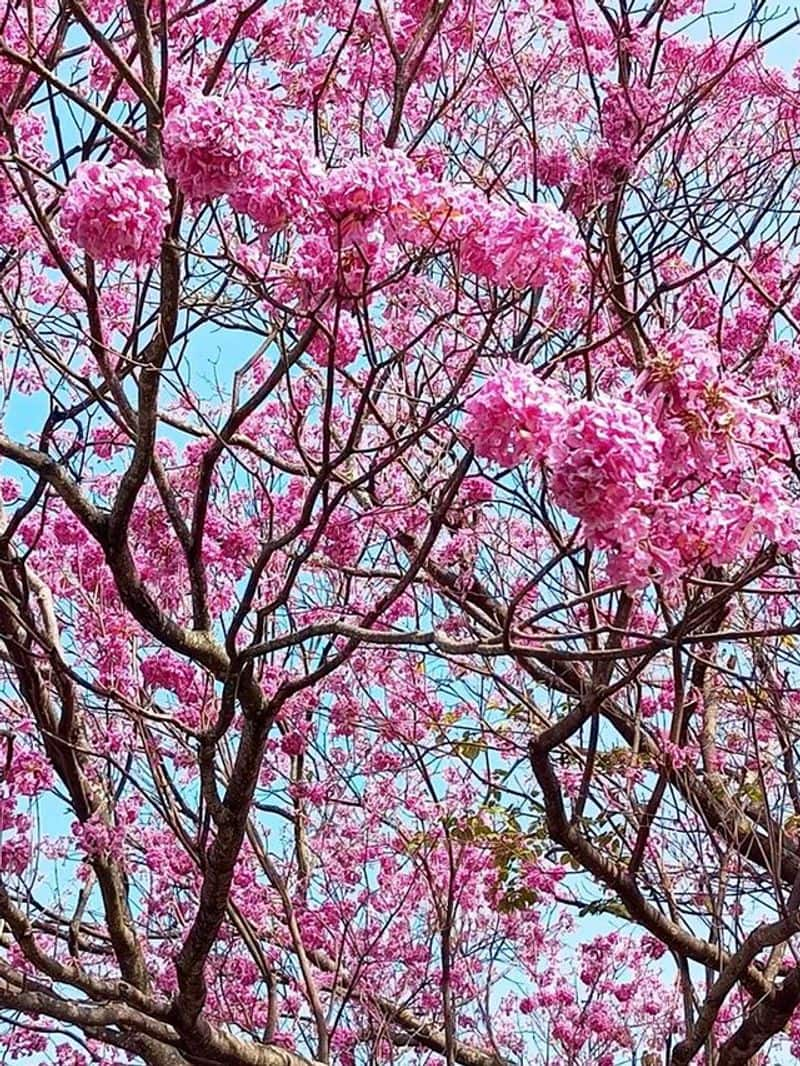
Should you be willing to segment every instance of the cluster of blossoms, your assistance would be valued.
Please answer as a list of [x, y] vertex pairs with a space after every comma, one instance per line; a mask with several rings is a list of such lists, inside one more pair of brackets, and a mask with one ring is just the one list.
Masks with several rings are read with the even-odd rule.
[[225, 195], [234, 210], [248, 216], [267, 238], [293, 220], [307, 213], [313, 181], [322, 177], [322, 168], [310, 154], [304, 151], [295, 131], [285, 125], [271, 102], [239, 91], [224, 97], [189, 93], [169, 112], [164, 131], [164, 145], [167, 171], [190, 201], [196, 206]]
[[568, 406], [548, 451], [548, 460], [553, 470], [553, 495], [556, 502], [584, 522], [591, 540], [606, 543], [612, 539], [622, 516], [647, 506], [655, 497], [661, 478], [661, 450], [663, 439], [649, 415], [624, 402], [582, 401]]
[[563, 388], [542, 381], [530, 367], [512, 364], [490, 378], [468, 404], [466, 434], [478, 455], [507, 466], [527, 460], [545, 464], [551, 475], [553, 500], [582, 523], [588, 545], [608, 551], [608, 577], [637, 588], [655, 577], [668, 582], [706, 561], [719, 566], [731, 562], [742, 550], [765, 539], [791, 551], [800, 543], [800, 519], [779, 461], [784, 451], [781, 421], [735, 393], [735, 383], [722, 378], [718, 357], [704, 334], [688, 331], [665, 340], [626, 398], [574, 401]]
[[112, 165], [96, 162], [85, 162], [79, 166], [63, 197], [60, 216], [61, 223], [71, 239], [94, 259], [108, 266], [120, 261], [143, 266], [151, 265], [158, 258], [164, 230], [169, 218], [170, 195], [163, 174], [146, 168], [136, 161], [124, 161]]
[[404, 251], [436, 253], [449, 249], [457, 250], [460, 269], [496, 286], [521, 288], [544, 284], [548, 275], [573, 276], [579, 263], [579, 246], [573, 222], [550, 205], [528, 204], [524, 210], [509, 204], [489, 201], [478, 189], [453, 185], [426, 172], [423, 160], [413, 160], [400, 151], [382, 149], [367, 157], [357, 158], [322, 175], [314, 183], [316, 194], [306, 208], [306, 228], [312, 235], [296, 251], [306, 260], [315, 255], [319, 263], [327, 255], [344, 277], [344, 288], [351, 293], [360, 292], [368, 275], [374, 285], [391, 273]]
[[574, 185], [572, 204], [577, 214], [584, 215], [593, 207], [609, 198], [619, 183], [624, 181], [635, 171], [640, 142], [648, 126], [656, 118], [655, 95], [641, 85], [623, 87], [612, 83], [604, 86], [604, 95], [601, 108], [601, 124], [600, 134], [583, 165], [574, 168], [572, 174]]
[[[195, 206], [225, 196], [232, 209], [251, 218], [264, 241], [291, 224], [296, 236], [292, 262], [312, 291], [337, 284], [351, 294], [361, 293], [368, 280], [379, 284], [395, 267], [404, 248], [430, 252], [458, 246], [460, 268], [496, 286], [520, 288], [542, 285], [554, 272], [572, 276], [580, 261], [580, 249], [572, 220], [549, 205], [529, 204], [524, 210], [506, 202], [490, 201], [477, 189], [452, 185], [426, 172], [424, 158], [417, 163], [401, 151], [382, 149], [326, 171], [298, 142], [298, 134], [283, 123], [275, 108], [240, 91], [224, 97], [189, 92], [169, 111], [163, 133], [166, 173]], [[75, 241], [97, 259], [148, 263], [155, 258], [165, 215], [168, 194], [162, 177], [130, 162], [111, 167], [93, 163], [81, 165], [62, 202], [62, 222]]]
[[544, 459], [564, 416], [565, 398], [563, 391], [540, 380], [529, 367], [512, 364], [489, 379], [467, 407], [470, 420], [466, 430], [477, 455], [505, 465], [516, 464], [525, 458]]
[[383, 150], [368, 158], [359, 160], [327, 175], [322, 200], [339, 223], [345, 222], [346, 240], [351, 244], [361, 244], [360, 235], [371, 232], [378, 246], [396, 247], [400, 242], [420, 251], [437, 251], [450, 247], [458, 249], [460, 269], [494, 285], [521, 289], [544, 284], [548, 276], [573, 274], [581, 258], [575, 227], [567, 217], [549, 205], [527, 204], [524, 210], [508, 203], [489, 201], [480, 190], [459, 187], [432, 177], [401, 152]]
[[[56, 34], [58, 6], [53, 0], [39, 0], [34, 4], [16, 3], [12, 0], [5, 0], [0, 9], [0, 34], [4, 46], [24, 55], [31, 41], [36, 41], [38, 46], [45, 50], [52, 46]], [[30, 71], [4, 55], [0, 60], [0, 100], [8, 117], [15, 108], [24, 103], [24, 93], [33, 81]]]
[[527, 459], [545, 463], [552, 472], [553, 496], [558, 505], [583, 522], [589, 544], [623, 555], [625, 564], [615, 566], [615, 575], [628, 582], [634, 579], [631, 557], [647, 530], [648, 514], [655, 503], [661, 484], [663, 439], [649, 414], [623, 401], [571, 401], [564, 390], [541, 381], [530, 367], [511, 365], [492, 377], [469, 403], [466, 432], [478, 455], [508, 464]]
[[467, 235], [462, 245], [461, 262], [462, 268], [499, 286], [520, 289], [543, 286], [554, 271], [567, 276], [575, 273], [581, 261], [580, 249], [571, 226], [567, 222], [564, 215], [549, 204], [530, 204], [524, 212], [510, 205], [489, 203], [482, 199], [473, 203]]

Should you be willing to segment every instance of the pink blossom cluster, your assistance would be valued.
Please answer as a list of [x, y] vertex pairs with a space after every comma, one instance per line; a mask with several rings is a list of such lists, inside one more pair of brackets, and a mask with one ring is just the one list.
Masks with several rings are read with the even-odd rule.
[[0, 866], [5, 876], [22, 875], [30, 861], [32, 852], [30, 834], [32, 821], [30, 815], [17, 809], [17, 797], [10, 795], [0, 795]]
[[321, 185], [319, 201], [333, 219], [354, 223], [374, 215], [387, 215], [394, 206], [401, 206], [423, 189], [423, 179], [413, 162], [403, 152], [384, 148], [370, 156], [355, 158], [343, 166], [330, 170]]
[[124, 861], [124, 849], [126, 833], [131, 826], [135, 824], [138, 809], [138, 805], [124, 802], [115, 809], [115, 821], [111, 823], [96, 812], [90, 818], [82, 822], [75, 821], [72, 826], [72, 836], [78, 846], [89, 859], [98, 856], [112, 857], [120, 861]]
[[360, 293], [367, 281], [387, 276], [393, 268], [401, 244], [431, 251], [458, 244], [463, 268], [493, 284], [520, 288], [543, 284], [551, 272], [573, 273], [578, 264], [580, 250], [572, 220], [551, 206], [534, 204], [522, 210], [506, 203], [491, 201], [475, 189], [457, 187], [426, 172], [426, 158], [414, 161], [401, 151], [383, 148], [324, 171], [275, 112], [241, 93], [234, 99], [190, 93], [169, 114], [163, 131], [167, 171], [191, 202], [201, 202], [226, 195], [232, 208], [252, 218], [267, 238], [291, 221], [299, 234], [292, 261], [311, 293], [334, 284], [337, 274], [346, 290]]
[[548, 453], [548, 459], [553, 471], [553, 495], [556, 502], [585, 523], [590, 539], [601, 543], [616, 539], [615, 532], [629, 513], [653, 502], [660, 481], [662, 437], [649, 415], [622, 401], [582, 401], [569, 406]]
[[602, 136], [591, 152], [588, 161], [577, 173], [572, 204], [577, 214], [584, 215], [592, 206], [609, 198], [618, 183], [627, 179], [636, 165], [638, 144], [649, 121], [653, 120], [654, 94], [642, 86], [623, 86], [611, 84], [605, 86], [605, 92], [600, 111]]
[[362, 224], [368, 217], [383, 216], [382, 240], [391, 246], [399, 240], [418, 248], [435, 252], [449, 246], [457, 250], [461, 269], [495, 285], [520, 289], [542, 285], [553, 273], [566, 277], [576, 272], [580, 262], [580, 247], [572, 220], [549, 204], [529, 204], [523, 209], [498, 201], [491, 201], [474, 188], [461, 188], [431, 177], [400, 152], [383, 152], [356, 162], [328, 180], [334, 194], [324, 197], [340, 217], [348, 218], [350, 226]]
[[152, 689], [163, 689], [173, 693], [186, 702], [195, 698], [195, 689], [196, 685], [195, 672], [191, 665], [167, 649], [161, 649], [141, 662], [141, 673], [143, 681]]
[[319, 182], [316, 210], [319, 231], [326, 232], [332, 265], [345, 291], [352, 293], [360, 292], [366, 284], [376, 284], [388, 276], [397, 264], [402, 242], [418, 247], [432, 247], [432, 228], [421, 224], [419, 205], [434, 200], [439, 185], [420, 172], [414, 162], [403, 153], [395, 150], [382, 149], [369, 156], [352, 159], [343, 166], [330, 169]]
[[[58, 5], [52, 0], [39, 0], [34, 4], [23, 3], [18, 0], [5, 0], [0, 6], [0, 34], [4, 46], [24, 55], [31, 47], [32, 42], [45, 53], [52, 45], [57, 32], [58, 20]], [[12, 111], [11, 104], [18, 108], [26, 102], [22, 91], [34, 84], [34, 78], [26, 67], [12, 61], [4, 55], [0, 60], [0, 99], [8, 117]]]
[[684, 330], [679, 333], [664, 337], [639, 380], [637, 388], [648, 396], [667, 440], [667, 449], [673, 462], [685, 464], [694, 459], [707, 460], [709, 447], [730, 424], [730, 406], [720, 388], [721, 370], [719, 354], [711, 344], [706, 334], [698, 330]]
[[296, 154], [286, 150], [286, 145], [275, 137], [270, 143], [269, 149], [255, 154], [248, 164], [243, 181], [230, 192], [228, 199], [232, 209], [248, 216], [258, 225], [265, 236], [270, 236], [284, 227], [303, 208], [303, 193], [308, 182], [309, 174], [314, 168], [312, 164], [299, 158]]
[[553, 206], [546, 204], [529, 204], [523, 212], [508, 204], [473, 201], [469, 225], [461, 247], [462, 267], [498, 286], [520, 289], [543, 286], [555, 270], [564, 276], [573, 275], [580, 265], [580, 249], [571, 221]]
[[410, 246], [437, 251], [456, 245], [466, 237], [471, 227], [482, 224], [480, 211], [487, 203], [485, 196], [468, 187], [458, 186], [431, 174], [425, 156], [415, 160], [416, 173], [411, 181], [407, 184], [404, 197], [396, 202], [392, 212], [392, 221], [395, 238]]
[[60, 221], [70, 238], [91, 257], [107, 266], [118, 262], [130, 262], [142, 267], [150, 265], [157, 260], [169, 214], [170, 195], [163, 174], [132, 160], [109, 165], [98, 162], [85, 162], [79, 165], [62, 199]]
[[12, 747], [12, 756], [7, 774], [3, 781], [11, 790], [15, 797], [31, 797], [51, 787], [53, 779], [52, 768], [40, 751], [28, 746], [22, 746], [18, 739]]
[[164, 131], [164, 145], [167, 171], [190, 202], [198, 205], [225, 195], [233, 210], [249, 217], [258, 227], [263, 238], [268, 238], [292, 221], [301, 231], [315, 232], [319, 227], [319, 187], [324, 177], [323, 168], [303, 147], [297, 133], [283, 123], [279, 114], [269, 102], [243, 91], [235, 91], [225, 97], [204, 95], [195, 90], [182, 94], [168, 114]]
[[[613, 932], [581, 943], [573, 961], [573, 972], [569, 980], [558, 966], [549, 967], [547, 974], [538, 975], [531, 988], [519, 1001], [519, 1013], [534, 1022], [547, 1013], [552, 1019], [548, 1035], [564, 1055], [553, 1061], [610, 1066], [619, 1061], [619, 1051], [630, 1054], [633, 1037], [627, 1019], [634, 1016], [643, 1021], [640, 1050], [658, 1047], [674, 1026], [677, 1002], [668, 995], [653, 960], [659, 958], [664, 949], [654, 938], [645, 936], [638, 940]], [[576, 979], [589, 995], [585, 1002], [576, 988]]]
[[[511, 363], [489, 379], [467, 404], [465, 433], [478, 455], [507, 466], [527, 460], [544, 462], [550, 473], [553, 501], [582, 522], [588, 545], [606, 550], [609, 579], [637, 588], [654, 576], [669, 582], [704, 562], [723, 565], [766, 540], [789, 552], [800, 544], [800, 515], [780, 463], [783, 445], [780, 421], [736, 394], [722, 377], [718, 358], [704, 334], [688, 333], [671, 338], [640, 378], [629, 398], [572, 401], [564, 390], [542, 381], [530, 368]], [[765, 464], [764, 455], [777, 457], [778, 464]]]
[[477, 395], [467, 405], [468, 421], [465, 434], [471, 439], [478, 455], [511, 465], [526, 458], [546, 462], [553, 473], [553, 496], [558, 504], [585, 524], [590, 542], [601, 546], [618, 542], [620, 528], [634, 512], [653, 504], [660, 484], [662, 437], [649, 415], [624, 401], [570, 401], [565, 391], [541, 381], [531, 368], [512, 363], [488, 380]]
[[234, 92], [227, 97], [191, 93], [181, 104], [170, 111], [164, 124], [163, 139], [167, 171], [190, 201], [201, 203], [239, 190], [251, 166], [255, 167], [271, 142], [270, 131], [274, 119], [263, 105], [257, 104], [244, 93]]
[[385, 242], [400, 241], [419, 248], [438, 249], [459, 243], [463, 268], [501, 284], [535, 284], [537, 269], [532, 258], [535, 249], [537, 262], [546, 253], [554, 263], [577, 255], [574, 226], [562, 213], [548, 205], [528, 205], [524, 211], [500, 201], [491, 201], [474, 188], [457, 186], [430, 174], [424, 157], [414, 161], [401, 151], [382, 148], [371, 155], [354, 159], [329, 171], [319, 183], [319, 201], [327, 217], [335, 221], [346, 243], [380, 219]]
[[309, 347], [309, 355], [319, 366], [326, 367], [332, 359], [335, 366], [343, 368], [351, 364], [358, 356], [361, 344], [356, 322], [350, 316], [343, 316], [336, 321], [333, 329], [325, 328], [316, 334]]
[[694, 744], [679, 745], [672, 741], [666, 731], [660, 730], [659, 743], [662, 759], [665, 766], [675, 771], [681, 771], [696, 764], [700, 753], [699, 747]]
[[549, 451], [554, 435], [564, 416], [566, 397], [561, 390], [542, 381], [530, 367], [514, 363], [507, 366], [487, 380], [479, 392], [467, 404], [468, 421], [465, 431], [477, 455], [507, 465], [515, 464], [526, 458], [542, 460]]

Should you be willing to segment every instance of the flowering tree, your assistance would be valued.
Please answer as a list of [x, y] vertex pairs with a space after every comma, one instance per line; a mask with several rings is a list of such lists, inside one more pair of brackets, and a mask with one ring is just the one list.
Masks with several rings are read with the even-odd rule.
[[800, 747], [798, 394], [800, 85], [771, 62], [793, 22], [757, 0], [742, 20], [704, 15], [695, 0], [126, 0], [3, 0], [0, 27], [0, 389], [0, 1022], [7, 1059], [67, 1066], [137, 1062], [161, 1066], [403, 1066], [656, 1066], [761, 1064], [800, 1059]]

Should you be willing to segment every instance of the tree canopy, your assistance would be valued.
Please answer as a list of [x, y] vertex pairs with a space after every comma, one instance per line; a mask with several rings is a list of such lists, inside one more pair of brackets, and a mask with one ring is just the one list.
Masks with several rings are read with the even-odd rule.
[[799, 20], [758, 0], [720, 11], [693, 0], [0, 0], [0, 1030], [5, 1062], [98, 1066], [776, 1066], [800, 1059], [800, 464], [800, 83], [788, 64]]

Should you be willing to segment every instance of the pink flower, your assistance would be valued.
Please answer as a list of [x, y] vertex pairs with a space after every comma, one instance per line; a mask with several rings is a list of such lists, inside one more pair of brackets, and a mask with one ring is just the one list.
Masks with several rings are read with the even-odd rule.
[[300, 730], [291, 730], [281, 737], [280, 744], [281, 750], [286, 754], [292, 756], [299, 756], [303, 754], [306, 748], [307, 741], [304, 732]]
[[699, 750], [696, 745], [689, 744], [682, 746], [673, 743], [665, 731], [659, 731], [660, 737], [661, 754], [664, 765], [676, 771], [695, 764], [699, 755]]
[[80, 164], [62, 199], [60, 221], [70, 238], [91, 257], [107, 265], [120, 261], [146, 266], [156, 261], [159, 255], [164, 229], [169, 219], [170, 196], [163, 174], [146, 168], [137, 161], [123, 161], [112, 166], [97, 162], [87, 162]]
[[570, 274], [577, 270], [580, 263], [580, 249], [574, 224], [567, 216], [548, 204], [529, 204], [525, 213], [503, 203], [491, 203], [474, 196], [471, 210], [472, 219], [461, 245], [461, 262], [464, 269], [500, 286], [522, 289], [532, 286], [542, 286], [555, 273]]
[[18, 499], [21, 495], [21, 484], [17, 479], [8, 477], [0, 477], [0, 499], [5, 503], [11, 503]]
[[260, 132], [247, 154], [241, 160], [241, 172], [235, 186], [229, 190], [229, 203], [234, 210], [249, 216], [267, 237], [282, 229], [287, 223], [307, 216], [316, 198], [318, 185], [322, 179], [323, 171], [318, 161], [299, 150], [296, 141], [288, 131], [272, 131], [270, 135]]
[[494, 495], [494, 486], [490, 480], [480, 476], [473, 476], [465, 479], [460, 490], [460, 498], [462, 502], [467, 503], [478, 504], [487, 502], [493, 499]]
[[394, 203], [405, 199], [416, 175], [413, 163], [401, 153], [387, 150], [373, 156], [353, 159], [343, 167], [329, 171], [323, 186], [321, 199], [324, 206], [331, 216], [338, 219], [348, 217], [359, 219], [375, 214], [386, 214]]
[[472, 442], [477, 455], [508, 465], [530, 458], [541, 461], [551, 444], [553, 433], [564, 417], [565, 398], [559, 389], [541, 381], [530, 367], [510, 363], [486, 382], [478, 394], [469, 401], [466, 407], [469, 418], [465, 431], [466, 435]]
[[627, 515], [632, 509], [652, 503], [659, 484], [661, 469], [660, 455], [663, 439], [649, 415], [624, 402], [582, 401], [571, 406], [549, 451], [548, 458], [553, 471], [553, 497], [557, 503], [586, 524], [590, 541], [619, 541], [623, 536]]
[[684, 330], [663, 337], [657, 356], [650, 361], [645, 372], [640, 379], [639, 387], [656, 396], [672, 411], [706, 403], [709, 393], [720, 380], [720, 357], [707, 334], [699, 330]]
[[195, 682], [195, 671], [192, 665], [167, 649], [161, 649], [141, 662], [141, 673], [144, 683], [154, 690], [160, 688], [174, 693], [182, 699], [187, 701], [192, 698]]
[[239, 92], [225, 98], [194, 93], [182, 104], [171, 111], [166, 120], [163, 134], [167, 171], [190, 201], [203, 202], [236, 191], [249, 166], [253, 166], [270, 143], [270, 118], [266, 111]]

